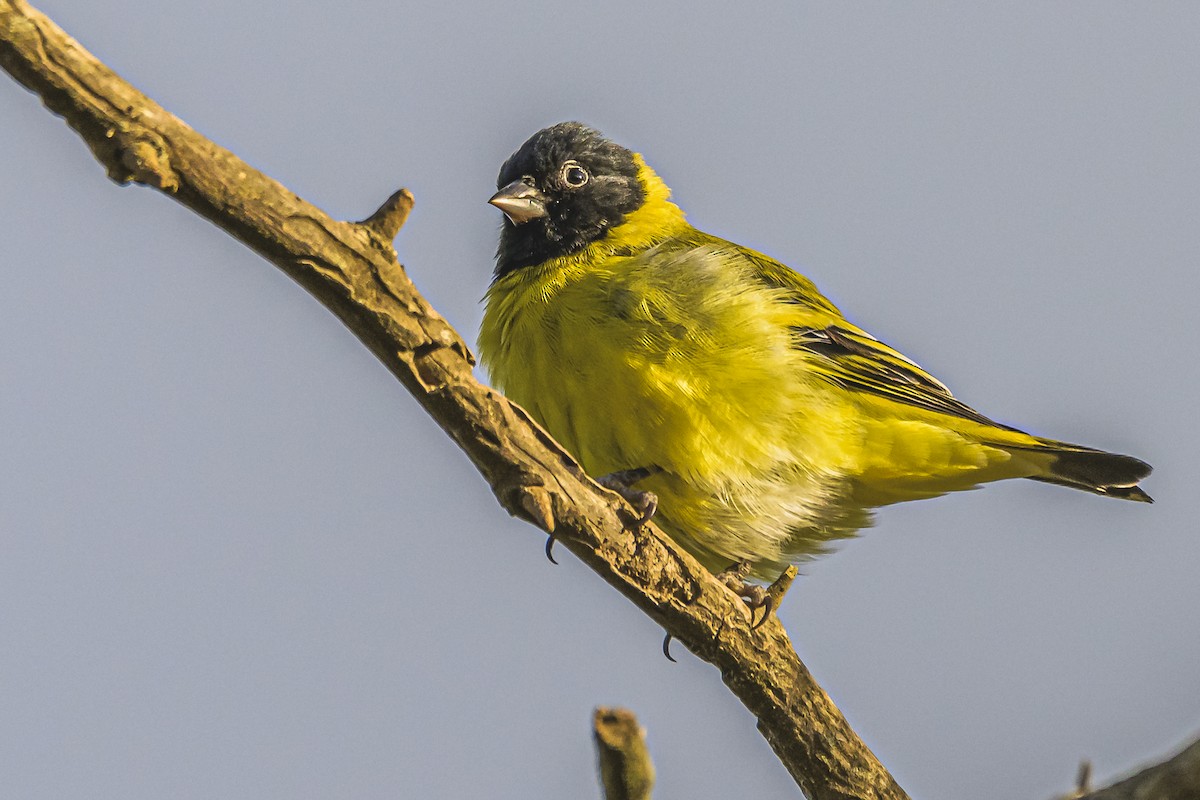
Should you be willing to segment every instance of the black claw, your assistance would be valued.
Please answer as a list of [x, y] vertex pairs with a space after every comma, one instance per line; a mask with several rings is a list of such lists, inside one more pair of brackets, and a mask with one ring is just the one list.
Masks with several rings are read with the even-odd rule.
[[672, 663], [679, 663], [672, 656], [670, 652], [670, 644], [673, 638], [672, 634], [667, 633], [662, 644], [662, 651], [664, 656]]
[[658, 501], [655, 493], [634, 489], [632, 484], [663, 471], [658, 467], [645, 467], [611, 472], [596, 479], [601, 486], [617, 493], [631, 505], [638, 514], [637, 525], [641, 527], [651, 520], [657, 511]]
[[552, 564], [557, 565], [559, 564], [554, 557], [552, 551], [557, 538], [552, 534], [547, 537], [545, 548], [545, 554], [547, 558]]
[[754, 608], [751, 609], [751, 631], [756, 630], [764, 624], [769, 618], [773, 610], [773, 597], [767, 596], [762, 605], [764, 612], [762, 617], [756, 624], [754, 621]]
[[[715, 576], [720, 582], [742, 598], [750, 612], [750, 629], [755, 630], [764, 625], [776, 605], [776, 599], [767, 589], [750, 583], [746, 580], [752, 569], [752, 563], [746, 559], [735, 563]], [[789, 581], [794, 575], [794, 569], [790, 575], [786, 572], [780, 579]], [[764, 612], [761, 619], [756, 620], [758, 608], [763, 608]], [[786, 591], [786, 584], [782, 587]]]
[[641, 515], [639, 518], [639, 525], [644, 525], [650, 521], [656, 514], [658, 506], [658, 500], [656, 495], [651, 492], [642, 492], [640, 498], [642, 502]]

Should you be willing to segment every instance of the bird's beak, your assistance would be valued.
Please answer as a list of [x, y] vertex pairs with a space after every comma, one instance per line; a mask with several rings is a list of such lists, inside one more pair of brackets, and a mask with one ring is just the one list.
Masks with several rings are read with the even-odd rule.
[[502, 211], [512, 223], [518, 225], [547, 215], [546, 198], [542, 193], [522, 180], [517, 180], [504, 187], [491, 197], [488, 202]]

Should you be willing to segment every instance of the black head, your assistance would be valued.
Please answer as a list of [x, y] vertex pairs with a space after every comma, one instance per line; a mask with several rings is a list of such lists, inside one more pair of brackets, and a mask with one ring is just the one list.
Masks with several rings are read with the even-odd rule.
[[645, 192], [638, 178], [638, 165], [632, 152], [609, 141], [593, 129], [576, 122], [564, 122], [542, 130], [532, 136], [502, 165], [497, 183], [500, 191], [489, 200], [506, 214], [497, 255], [496, 277], [552, 258], [576, 252], [604, 236], [644, 202]]

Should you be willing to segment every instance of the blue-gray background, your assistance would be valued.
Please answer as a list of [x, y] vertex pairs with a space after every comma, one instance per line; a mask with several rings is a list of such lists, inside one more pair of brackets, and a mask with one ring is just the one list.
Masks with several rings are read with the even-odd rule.
[[[766, 251], [805, 271], [859, 323], [909, 353], [984, 412], [1033, 431], [1135, 454], [1155, 464], [1150, 508], [1023, 481], [887, 510], [874, 530], [809, 568], [780, 613], [803, 658], [872, 748], [914, 796], [938, 799], [1046, 798], [1069, 787], [1078, 759], [1092, 757], [1102, 778], [1167, 752], [1200, 729], [1200, 541], [1195, 524], [1198, 258], [1200, 254], [1200, 6], [1188, 3], [980, 4], [472, 3], [183, 2], [46, 0], [41, 8], [154, 99], [335, 216], [360, 219], [401, 184], [419, 199], [397, 247], [418, 287], [473, 342], [500, 215], [485, 204], [501, 160], [541, 125], [582, 118], [646, 154], [698, 226]], [[597, 797], [588, 717], [594, 704], [627, 704], [647, 726], [663, 798], [795, 795], [789, 778], [713, 670], [677, 647], [678, 665], [660, 656], [660, 630], [562, 550], [558, 568], [543, 560], [541, 534], [501, 512], [468, 462], [359, 343], [304, 291], [217, 229], [155, 192], [109, 184], [78, 138], [10, 80], [0, 81], [0, 209], [4, 226], [0, 332], [0, 766], [6, 796], [28, 798]]]

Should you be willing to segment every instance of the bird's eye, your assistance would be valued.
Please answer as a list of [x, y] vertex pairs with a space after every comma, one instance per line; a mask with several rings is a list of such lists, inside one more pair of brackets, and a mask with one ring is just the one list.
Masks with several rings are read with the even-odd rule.
[[579, 188], [585, 185], [588, 181], [590, 176], [586, 169], [574, 161], [568, 161], [563, 166], [561, 175], [563, 183], [570, 188]]

